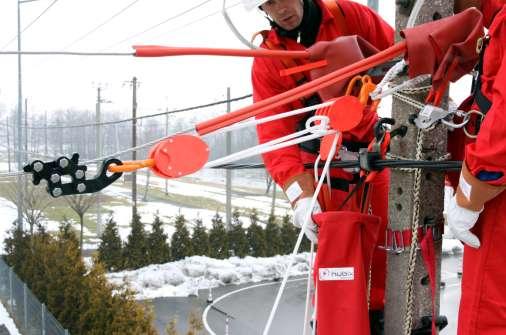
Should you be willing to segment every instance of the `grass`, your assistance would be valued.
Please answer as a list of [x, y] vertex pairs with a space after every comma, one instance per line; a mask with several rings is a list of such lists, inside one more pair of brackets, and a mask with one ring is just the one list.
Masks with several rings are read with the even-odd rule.
[[[29, 186], [28, 190], [32, 192], [39, 192], [41, 189], [40, 196], [44, 197], [43, 201], [49, 200], [50, 204], [45, 208], [44, 213], [45, 217], [49, 220], [59, 222], [65, 219], [72, 219], [79, 224], [79, 218], [76, 212], [70, 208], [64, 198], [53, 198], [45, 192], [43, 184], [38, 186]], [[96, 206], [92, 206], [84, 217], [84, 225], [91, 233], [96, 234], [96, 221], [91, 216], [96, 214]], [[12, 196], [12, 192], [16, 187], [16, 182], [12, 181], [0, 182], [0, 196], [9, 200]], [[117, 206], [121, 205], [125, 206], [129, 204], [125, 199], [120, 199], [102, 194], [101, 199], [102, 206], [108, 206], [113, 204]], [[102, 207], [102, 213], [107, 213], [106, 209]]]
[[[153, 187], [149, 188], [147, 196], [149, 201], [156, 201], [168, 203], [177, 206], [225, 212], [226, 208], [224, 203], [209, 197], [183, 195], [171, 193], [165, 194], [163, 188]], [[43, 211], [47, 219], [59, 222], [66, 218], [74, 220], [79, 225], [79, 217], [69, 206], [67, 202], [62, 198], [53, 198], [47, 194], [43, 185], [35, 186], [30, 184], [29, 189], [32, 192], [40, 192], [40, 196], [51, 201], [50, 205]], [[106, 216], [111, 207], [120, 206], [130, 206], [130, 202], [123, 197], [111, 196], [101, 194], [102, 214]], [[84, 216], [84, 225], [90, 233], [96, 234], [96, 206], [93, 205]], [[9, 193], [16, 189], [16, 182], [13, 180], [0, 182], [0, 197], [8, 199], [12, 197]], [[234, 187], [234, 194], [240, 196], [249, 196], [260, 195], [257, 189], [246, 187]], [[183, 181], [196, 183], [200, 185], [219, 187], [223, 187], [223, 185], [210, 182], [203, 182], [187, 176]], [[145, 185], [138, 185], [138, 195], [139, 201], [143, 197], [145, 190]], [[127, 189], [131, 189], [131, 183], [127, 182], [123, 183], [117, 182], [115, 186]], [[238, 210], [244, 213], [248, 213], [250, 208], [237, 207]], [[278, 190], [278, 199], [283, 197], [283, 193]], [[266, 208], [265, 213], [269, 212], [270, 208]], [[88, 238], [85, 235], [85, 243]], [[104, 209], [105, 205], [109, 209]], [[141, 202], [138, 206], [142, 206]]]

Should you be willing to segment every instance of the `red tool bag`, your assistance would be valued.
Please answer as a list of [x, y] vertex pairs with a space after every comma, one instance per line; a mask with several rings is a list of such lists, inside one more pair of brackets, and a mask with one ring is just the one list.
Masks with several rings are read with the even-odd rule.
[[316, 258], [314, 275], [316, 290], [316, 326], [318, 335], [331, 335], [341, 334], [370, 335], [368, 308], [368, 284], [371, 261], [377, 240], [381, 221], [379, 217], [355, 212], [343, 211], [333, 211], [314, 215], [313, 219], [319, 228], [318, 239], [318, 249]]

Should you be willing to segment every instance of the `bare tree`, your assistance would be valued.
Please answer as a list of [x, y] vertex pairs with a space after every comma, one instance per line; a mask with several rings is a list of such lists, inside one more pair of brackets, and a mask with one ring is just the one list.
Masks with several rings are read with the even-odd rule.
[[75, 212], [79, 217], [80, 223], [80, 248], [81, 254], [83, 247], [83, 240], [84, 218], [85, 214], [89, 209], [96, 201], [96, 195], [74, 195], [65, 197], [64, 198], [68, 204]]
[[[35, 186], [31, 183], [27, 182], [26, 189], [26, 193], [23, 198], [23, 218], [25, 222], [27, 222], [30, 228], [30, 234], [33, 234], [34, 226], [39, 226], [44, 218], [44, 210], [51, 204], [52, 200], [51, 196], [46, 192], [44, 188]], [[17, 187], [13, 184], [8, 187], [7, 198], [17, 206], [18, 206], [16, 192], [17, 194]]]

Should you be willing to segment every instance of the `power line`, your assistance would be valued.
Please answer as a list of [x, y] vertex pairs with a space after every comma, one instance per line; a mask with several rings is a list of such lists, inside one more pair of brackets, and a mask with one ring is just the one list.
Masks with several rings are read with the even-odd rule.
[[[202, 21], [208, 18], [216, 15], [221, 13], [221, 9], [201, 17], [198, 19], [189, 22], [174, 29], [164, 32], [164, 35], [167, 34], [175, 32], [185, 28], [189, 26]], [[226, 7], [226, 9], [230, 9], [240, 4], [240, 2], [238, 2], [236, 3]]]
[[[58, 0], [53, 0], [53, 2], [45, 9], [20, 32], [23, 33], [28, 29], [42, 17]], [[1, 49], [1, 50], [5, 50], [5, 49], [8, 45], [14, 41], [15, 41], [18, 36], [17, 33], [13, 38], [6, 43]]]
[[[172, 114], [183, 112], [210, 107], [230, 102], [234, 102], [246, 99], [251, 97], [251, 94], [247, 94], [239, 97], [228, 100], [223, 100], [219, 101], [191, 107], [187, 107], [180, 109], [169, 111], [137, 117], [134, 119], [138, 120]], [[92, 123], [71, 125], [40, 127], [29, 126], [28, 129], [57, 129], [78, 128], [98, 126], [118, 124], [127, 122], [131, 122], [134, 118], [129, 118], [116, 121], [112, 121], [97, 123]], [[5, 125], [5, 123], [0, 123], [0, 125]]]
[[135, 56], [135, 52], [84, 52], [62, 51], [24, 51], [20, 52], [14, 51], [0, 51], [0, 55], [15, 55], [19, 54], [24, 55], [60, 55], [83, 56]]
[[64, 47], [63, 50], [65, 50], [76, 44], [89, 36], [94, 33], [98, 30], [123, 13], [128, 9], [134, 5], [136, 3], [140, 1], [141, 0], [134, 0], [134, 1], [127, 5], [111, 16], [103, 22], [98, 25], [94, 28], [90, 30], [86, 33], [76, 39], [75, 40]]
[[124, 39], [105, 48], [102, 50], [105, 50], [113, 48], [118, 45], [122, 44], [127, 41], [144, 34], [170, 21], [178, 18], [196, 9], [197, 9], [210, 2], [212, 0], [206, 0], [190, 8], [183, 11], [164, 20], [138, 33], [132, 35]]

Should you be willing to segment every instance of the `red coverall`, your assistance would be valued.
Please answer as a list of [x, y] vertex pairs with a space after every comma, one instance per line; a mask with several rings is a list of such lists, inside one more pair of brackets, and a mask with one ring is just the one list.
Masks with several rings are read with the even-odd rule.
[[[338, 1], [344, 15], [348, 35], [359, 35], [380, 50], [385, 49], [393, 44], [394, 32], [392, 28], [374, 12], [367, 7], [352, 1]], [[296, 87], [295, 81], [290, 77], [280, 77], [279, 71], [286, 68], [280, 60], [269, 58], [255, 58], [252, 70], [253, 97], [255, 102], [268, 98]], [[264, 154], [263, 159], [267, 169], [276, 183], [282, 186], [292, 177], [304, 172], [304, 163], [314, 163], [316, 156], [302, 150], [297, 146], [292, 146]], [[371, 203], [373, 214], [382, 218], [382, 227], [378, 244], [383, 243], [388, 217], [388, 203], [389, 171], [385, 170], [376, 177]], [[375, 310], [382, 310], [384, 306], [384, 296], [386, 261], [386, 256], [385, 252], [377, 248], [374, 257], [372, 268], [372, 283], [370, 309]], [[258, 139], [261, 144], [286, 135], [296, 131], [297, 125], [303, 116], [297, 116], [257, 126]], [[313, 0], [322, 10], [322, 18], [316, 41], [329, 41], [343, 35], [336, 28], [332, 14], [323, 4], [321, 0]], [[378, 117], [375, 113], [370, 112], [365, 114], [362, 123], [350, 133], [344, 134], [343, 139], [360, 142], [370, 142], [373, 137], [372, 129]], [[291, 39], [279, 36], [275, 30], [271, 29], [267, 38], [276, 45], [283, 45], [289, 50], [304, 50], [304, 46]], [[261, 118], [302, 107], [300, 100], [274, 109], [257, 116]], [[332, 199], [335, 200], [336, 210], [346, 195], [346, 191], [332, 190]], [[352, 175], [339, 169], [333, 169], [330, 176], [351, 180]], [[358, 210], [349, 201], [347, 206], [342, 210]]]
[[[458, 335], [499, 335], [506, 334], [506, 215], [504, 210], [506, 206], [506, 192], [503, 192], [491, 200], [486, 202], [473, 231], [481, 241], [481, 247], [477, 250], [465, 245], [462, 286], [462, 294], [459, 313]], [[489, 29], [490, 41], [484, 55], [482, 82], [481, 92], [492, 104], [481, 126], [476, 141], [468, 142], [465, 147], [465, 160], [472, 175], [485, 182], [497, 186], [506, 184], [506, 24], [506, 6], [504, 1], [494, 0], [483, 0], [483, 12], [486, 24]], [[476, 105], [472, 109], [479, 109]]]

